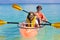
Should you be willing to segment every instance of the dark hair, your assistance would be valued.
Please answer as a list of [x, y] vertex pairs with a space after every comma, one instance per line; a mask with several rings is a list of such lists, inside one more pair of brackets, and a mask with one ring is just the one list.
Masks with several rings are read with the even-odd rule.
[[29, 17], [32, 13], [33, 15], [34, 16], [35, 16], [34, 12], [29, 12], [27, 18], [30, 19]]
[[36, 8], [36, 9], [40, 8], [42, 11], [42, 6], [38, 5]]

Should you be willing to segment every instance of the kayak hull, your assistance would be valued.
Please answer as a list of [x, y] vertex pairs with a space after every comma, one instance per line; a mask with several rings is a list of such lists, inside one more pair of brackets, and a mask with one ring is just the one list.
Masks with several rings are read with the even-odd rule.
[[23, 37], [28, 38], [34, 37], [38, 34], [38, 30], [36, 29], [29, 29], [19, 28], [20, 32]]

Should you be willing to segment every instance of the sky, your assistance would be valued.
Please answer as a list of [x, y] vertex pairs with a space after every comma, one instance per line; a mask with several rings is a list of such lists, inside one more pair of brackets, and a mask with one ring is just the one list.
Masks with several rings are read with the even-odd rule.
[[0, 0], [0, 4], [4, 4], [15, 3], [60, 3], [60, 1], [58, 0]]

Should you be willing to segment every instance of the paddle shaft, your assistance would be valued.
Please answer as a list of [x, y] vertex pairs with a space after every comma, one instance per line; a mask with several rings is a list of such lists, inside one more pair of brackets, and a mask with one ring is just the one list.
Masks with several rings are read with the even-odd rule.
[[[7, 24], [19, 24], [19, 22], [7, 22]], [[50, 24], [38, 24], [41, 25], [52, 25]], [[27, 22], [26, 24], [28, 24]]]
[[7, 22], [7, 24], [20, 24], [17, 22]]
[[21, 10], [27, 13], [30, 13], [26, 11], [27, 10]]

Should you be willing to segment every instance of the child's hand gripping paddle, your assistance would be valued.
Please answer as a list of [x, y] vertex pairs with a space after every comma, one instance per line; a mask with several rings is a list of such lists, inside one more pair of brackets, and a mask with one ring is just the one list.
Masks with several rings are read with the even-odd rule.
[[[56, 28], [60, 28], [60, 22], [54, 22], [56, 23], [46, 24], [39, 24], [42, 25], [47, 25], [52, 26]], [[4, 25], [5, 24], [19, 24], [19, 22], [7, 22], [3, 20], [0, 20], [0, 26]]]
[[12, 7], [17, 10], [27, 12], [25, 13], [30, 13], [28, 12], [27, 11], [22, 9], [21, 6], [17, 5], [18, 4], [13, 4]]

